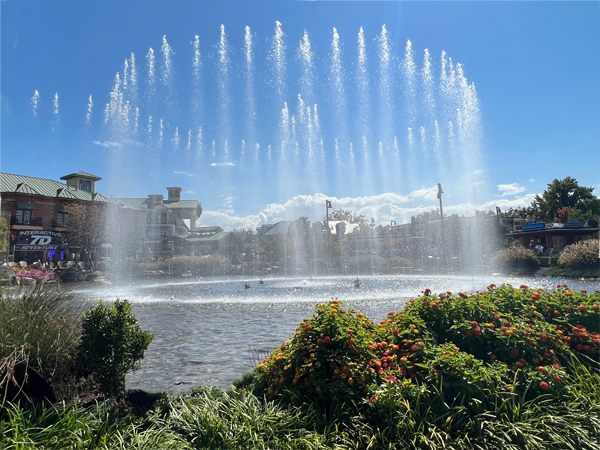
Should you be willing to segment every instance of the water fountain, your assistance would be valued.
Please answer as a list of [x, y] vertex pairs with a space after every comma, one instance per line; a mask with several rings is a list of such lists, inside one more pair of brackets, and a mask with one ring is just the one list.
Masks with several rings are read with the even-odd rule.
[[[214, 188], [219, 191], [230, 186], [233, 180], [250, 185], [257, 179], [261, 180], [252, 195], [260, 201], [270, 193], [269, 201], [284, 201], [296, 195], [334, 192], [339, 196], [354, 197], [392, 192], [406, 195], [418, 188], [443, 182], [450, 202], [477, 205], [477, 171], [480, 167], [480, 114], [475, 86], [467, 81], [462, 64], [454, 62], [444, 51], [437, 59], [425, 48], [420, 69], [412, 42], [407, 41], [403, 49], [393, 43], [385, 24], [376, 36], [368, 37], [362, 27], [355, 37], [342, 38], [334, 27], [328, 48], [314, 49], [308, 29], [299, 37], [286, 36], [281, 23], [276, 22], [273, 36], [264, 44], [247, 26], [239, 46], [231, 42], [223, 24], [215, 35], [215, 43], [205, 44], [195, 35], [188, 50], [179, 49], [176, 55], [164, 35], [159, 53], [150, 47], [143, 69], [132, 52], [118, 72], [104, 112], [104, 131], [106, 139], [119, 144], [110, 155], [110, 170], [115, 174], [109, 192], [126, 192], [127, 176], [123, 168], [161, 178], [173, 169], [173, 159], [202, 179], [213, 165], [230, 165]], [[470, 231], [471, 252], [479, 248], [479, 233], [475, 225]], [[89, 123], [93, 104], [90, 96], [86, 118]]]

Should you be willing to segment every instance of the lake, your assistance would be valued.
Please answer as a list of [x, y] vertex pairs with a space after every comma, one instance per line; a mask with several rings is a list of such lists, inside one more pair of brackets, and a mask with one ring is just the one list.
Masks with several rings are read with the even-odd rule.
[[360, 276], [360, 288], [354, 286], [355, 277], [287, 278], [268, 277], [262, 285], [259, 279], [246, 278], [152, 281], [119, 285], [79, 285], [74, 292], [86, 300], [102, 300], [128, 299], [141, 326], [156, 335], [144, 358], [142, 369], [127, 376], [127, 388], [151, 391], [171, 391], [175, 394], [184, 392], [198, 385], [214, 385], [226, 390], [235, 379], [252, 370], [260, 355], [289, 339], [300, 322], [313, 314], [316, 305], [335, 298], [343, 302], [346, 308], [353, 307], [378, 323], [388, 312], [400, 310], [407, 300], [420, 294], [427, 287], [435, 293], [448, 291], [468, 293], [485, 289], [490, 283], [520, 285], [551, 290], [559, 283], [566, 283], [575, 289], [600, 289], [600, 282], [596, 281], [535, 277], [436, 275]]

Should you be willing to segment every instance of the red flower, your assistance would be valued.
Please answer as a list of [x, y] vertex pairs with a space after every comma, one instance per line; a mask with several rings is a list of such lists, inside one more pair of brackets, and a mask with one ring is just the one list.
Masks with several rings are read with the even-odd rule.
[[468, 298], [468, 295], [462, 292], [459, 292], [458, 295], [459, 296], [462, 298], [466, 298], [464, 299]]
[[399, 330], [398, 329], [394, 329], [392, 332], [392, 333], [394, 336], [398, 336], [399, 332]]
[[522, 289], [528, 289], [528, 286], [524, 284], [521, 284], [520, 287]]
[[514, 348], [510, 350], [509, 354], [513, 357], [517, 357], [519, 354], [519, 350]]
[[354, 346], [356, 342], [354, 338], [350, 338], [349, 341], [348, 341], [351, 346]]
[[416, 345], [413, 345], [413, 347], [412, 345], [410, 349], [412, 352], [416, 352], [418, 350], [418, 346]]
[[559, 376], [560, 375], [555, 375], [557, 374], [553, 375], [553, 380], [557, 383], [559, 383], [561, 380]]
[[323, 339], [324, 343], [329, 343], [331, 340], [332, 339], [328, 336], [327, 336]]
[[543, 391], [547, 391], [549, 390], [549, 386], [547, 382], [543, 381], [541, 382], [540, 383], [540, 387]]
[[599, 305], [595, 304], [592, 307], [593, 310], [595, 311], [599, 311], [600, 309]]
[[427, 288], [426, 290], [425, 288], [424, 294], [426, 295], [430, 295], [431, 291], [431, 289]]
[[546, 340], [547, 342], [548, 338], [547, 334], [543, 333], [540, 336], [540, 340], [545, 342]]
[[538, 372], [542, 372], [542, 373], [546, 372], [546, 368], [542, 366], [539, 366], [537, 369]]
[[348, 366], [344, 366], [342, 370], [345, 373], [349, 373], [350, 371], [350, 367]]
[[434, 301], [432, 304], [432, 308], [434, 309], [438, 309], [439, 305], [439, 302], [438, 301]]
[[499, 315], [495, 314], [494, 317], [495, 320], [499, 320], [501, 317]]
[[587, 293], [587, 290], [585, 289], [581, 289], [580, 292], [583, 293]]
[[585, 305], [581, 305], [577, 308], [582, 312], [586, 311], [586, 307]]
[[479, 327], [478, 326], [478, 322], [474, 321], [472, 321], [471, 324], [473, 328]]
[[539, 298], [539, 294], [536, 293], [532, 295], [531, 298], [533, 300], [538, 300]]
[[374, 395], [372, 396], [371, 396], [369, 401], [372, 403], [374, 403], [376, 400], [376, 396]]
[[442, 294], [439, 294], [439, 298], [443, 300], [444, 298], [445, 300], [446, 296], [444, 293], [440, 293]]

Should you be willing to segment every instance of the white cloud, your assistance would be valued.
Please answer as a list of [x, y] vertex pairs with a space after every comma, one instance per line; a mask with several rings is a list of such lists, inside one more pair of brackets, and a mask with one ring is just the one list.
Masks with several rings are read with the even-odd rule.
[[531, 178], [533, 179], [529, 179], [529, 181], [530, 183], [535, 181], [535, 179]]
[[[294, 220], [304, 215], [311, 221], [323, 220], [325, 213], [325, 200], [330, 200], [334, 210], [341, 209], [350, 210], [357, 214], [363, 214], [369, 222], [373, 217], [376, 224], [388, 225], [392, 220], [400, 224], [410, 222], [411, 217], [438, 207], [437, 200], [437, 186], [434, 195], [430, 195], [433, 188], [423, 188], [406, 196], [390, 193], [371, 196], [338, 198], [318, 193], [311, 195], [300, 195], [292, 198], [283, 203], [270, 203], [259, 213], [246, 216], [236, 215], [231, 206], [231, 202], [236, 197], [226, 197], [223, 201], [223, 208], [218, 211], [204, 211], [198, 223], [203, 226], [219, 225], [227, 231], [234, 228], [247, 227], [253, 229], [263, 224], [272, 224], [285, 220]], [[536, 194], [526, 194], [512, 199], [501, 198], [478, 204], [467, 202], [456, 204], [444, 205], [444, 213], [449, 214], [457, 214], [461, 216], [471, 216], [477, 211], [495, 211], [496, 206], [506, 209], [530, 205]], [[425, 199], [436, 200], [418, 204]]]
[[430, 187], [425, 187], [414, 191], [409, 194], [409, 198], [412, 200], [418, 199], [427, 200], [434, 200], [437, 198], [438, 186], [432, 186]]
[[515, 195], [525, 191], [525, 187], [520, 186], [518, 183], [514, 183], [510, 184], [500, 184], [498, 185], [498, 189], [502, 192], [502, 196], [513, 195]]
[[189, 190], [185, 192], [188, 194], [195, 194], [195, 191]]
[[120, 143], [112, 141], [94, 141], [92, 142], [96, 145], [102, 146], [107, 148], [111, 148], [115, 147], [119, 148], [123, 146]]
[[196, 176], [192, 173], [190, 173], [182, 171], [174, 171], [175, 174], [183, 175], [193, 177], [191, 176]]
[[222, 163], [211, 163], [210, 165], [213, 167], [221, 167], [234, 166], [234, 163], [230, 162], [226, 162]]
[[481, 174], [484, 171], [481, 169], [477, 169], [479, 170], [476, 170], [472, 173], [475, 175]]

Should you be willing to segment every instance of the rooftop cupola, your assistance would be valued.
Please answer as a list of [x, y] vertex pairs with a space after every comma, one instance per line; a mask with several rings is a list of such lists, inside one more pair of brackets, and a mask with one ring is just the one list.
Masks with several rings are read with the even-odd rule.
[[163, 203], [164, 196], [160, 194], [150, 194], [152, 195], [148, 195], [148, 208], [151, 209]]
[[169, 187], [167, 188], [168, 192], [168, 202], [177, 202], [181, 201], [181, 194], [182, 188], [178, 187]]

